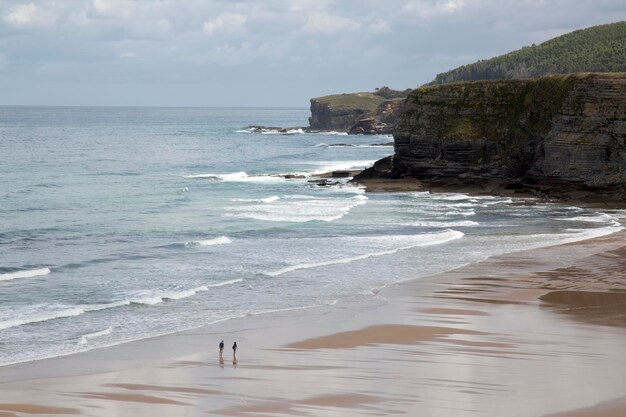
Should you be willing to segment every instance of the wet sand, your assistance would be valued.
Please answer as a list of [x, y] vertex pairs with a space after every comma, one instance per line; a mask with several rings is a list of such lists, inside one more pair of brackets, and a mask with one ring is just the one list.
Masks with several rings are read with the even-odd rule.
[[[39, 415], [124, 416], [382, 416], [386, 415], [455, 416], [619, 417], [626, 415], [626, 232], [606, 237], [567, 245], [505, 255], [439, 275], [391, 286], [369, 296], [356, 296], [332, 306], [239, 319], [189, 331], [75, 355], [0, 368], [0, 417]], [[219, 362], [217, 345], [221, 339], [239, 342], [238, 361], [232, 361], [232, 351], [226, 350], [223, 362]]]

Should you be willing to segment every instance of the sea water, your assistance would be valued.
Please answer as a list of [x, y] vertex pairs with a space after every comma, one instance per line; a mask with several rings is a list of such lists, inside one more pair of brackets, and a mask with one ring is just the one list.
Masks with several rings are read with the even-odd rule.
[[[371, 289], [444, 271], [498, 254], [606, 235], [621, 229], [621, 213], [507, 198], [422, 192], [368, 193], [343, 178], [324, 187], [313, 181], [319, 173], [341, 169], [360, 169], [393, 152], [391, 136], [347, 136], [339, 132], [308, 134], [301, 130], [252, 132], [247, 125], [296, 126], [306, 124], [308, 109], [0, 107], [0, 365], [68, 354], [182, 330], [249, 315], [332, 304], [347, 297], [373, 297]], [[297, 178], [286, 179], [278, 174], [295, 174]]]

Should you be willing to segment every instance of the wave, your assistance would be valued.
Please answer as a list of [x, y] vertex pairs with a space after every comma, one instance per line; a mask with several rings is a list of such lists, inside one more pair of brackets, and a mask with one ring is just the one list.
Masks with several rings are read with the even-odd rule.
[[213, 284], [205, 285], [210, 288], [214, 288], [226, 286], [231, 285], [238, 283], [243, 282], [243, 279], [241, 278], [237, 279], [226, 281]]
[[178, 300], [190, 297], [200, 292], [208, 291], [208, 286], [202, 286], [186, 290], [176, 291], [146, 290], [137, 292], [134, 297], [127, 301], [131, 304], [137, 304], [152, 305], [159, 304], [167, 300]]
[[285, 180], [284, 176], [278, 175], [265, 175], [249, 176], [245, 171], [235, 172], [236, 173], [218, 174], [213, 173], [203, 174], [187, 175], [183, 178], [194, 179], [203, 179], [216, 181], [229, 182], [260, 182], [281, 181]]
[[316, 198], [298, 199], [285, 197], [285, 199], [272, 204], [255, 205], [232, 208], [232, 212], [223, 216], [230, 217], [246, 218], [263, 221], [301, 223], [313, 221], [319, 221], [330, 222], [338, 220], [342, 218], [354, 208], [358, 206], [366, 203], [368, 199], [365, 195], [358, 194], [348, 198]]
[[51, 306], [47, 305], [37, 305], [29, 308], [27, 312], [22, 317], [1, 321], [0, 322], [0, 330], [5, 330], [10, 328], [17, 327], [24, 325], [43, 322], [61, 318], [74, 317], [86, 313], [83, 308], [59, 305], [55, 305]]
[[15, 279], [21, 279], [47, 275], [51, 273], [51, 269], [47, 268], [41, 268], [28, 270], [24, 270], [7, 273], [0, 274], [0, 281], [7, 281]]
[[306, 131], [302, 128], [282, 128], [274, 127], [276, 128], [268, 127], [252, 127], [243, 129], [235, 130], [235, 133], [239, 133], [250, 134], [254, 133], [268, 135], [284, 135], [307, 134], [313, 134], [335, 136], [346, 136], [349, 134], [346, 132], [334, 131]]
[[463, 217], [473, 216], [477, 213], [473, 210], [464, 210], [459, 211], [448, 211], [443, 213], [444, 216], [465, 216]]
[[598, 214], [590, 216], [580, 216], [565, 218], [554, 218], [555, 220], [564, 221], [576, 221], [580, 222], [601, 223], [614, 223], [619, 224], [616, 219], [616, 218], [610, 215], [605, 213], [600, 213], [602, 214]]
[[372, 165], [377, 161], [373, 160], [347, 160], [345, 161], [324, 161], [312, 162], [320, 166], [315, 170], [313, 171], [313, 175], [323, 174], [334, 171], [364, 169]]
[[[0, 321], [0, 331], [19, 326], [45, 322], [60, 319], [80, 316], [86, 313], [111, 309], [135, 304], [148, 305], [154, 305], [162, 303], [168, 300], [179, 300], [191, 297], [200, 292], [209, 291], [209, 288], [216, 288], [235, 284], [243, 281], [243, 279], [234, 279], [232, 280], [210, 284], [186, 290], [148, 290], [138, 291], [131, 295], [126, 299], [109, 303], [77, 305], [71, 306], [56, 304], [42, 304], [27, 306], [22, 313], [21, 317], [4, 320]], [[15, 315], [15, 309], [11, 309], [10, 314]]]
[[473, 227], [478, 226], [481, 224], [474, 221], [466, 220], [461, 221], [451, 221], [447, 222], [435, 221], [421, 221], [410, 223], [403, 224], [409, 226], [434, 227], [446, 228], [453, 227]]
[[351, 263], [356, 261], [363, 260], [370, 258], [393, 254], [399, 251], [419, 247], [441, 244], [454, 240], [462, 238], [464, 233], [454, 230], [447, 230], [443, 232], [415, 235], [416, 236], [383, 236], [382, 239], [387, 240], [394, 239], [407, 240], [409, 239], [413, 241], [409, 244], [388, 250], [368, 253], [351, 257], [335, 259], [326, 261], [310, 263], [303, 263], [289, 266], [275, 271], [265, 272], [265, 275], [276, 277], [297, 270], [314, 268], [326, 266]]
[[79, 345], [83, 345], [88, 344], [89, 340], [101, 337], [112, 333], [113, 329], [112, 327], [108, 327], [108, 328], [101, 331], [96, 332], [87, 334], [81, 336], [78, 343]]
[[280, 196], [270, 196], [270, 197], [254, 199], [244, 198], [235, 198], [231, 199], [231, 201], [236, 202], [240, 202], [261, 203], [271, 203], [280, 200]]
[[202, 247], [228, 244], [232, 243], [232, 240], [226, 236], [221, 236], [213, 239], [194, 241], [186, 242], [184, 246], [191, 247], [204, 246]]

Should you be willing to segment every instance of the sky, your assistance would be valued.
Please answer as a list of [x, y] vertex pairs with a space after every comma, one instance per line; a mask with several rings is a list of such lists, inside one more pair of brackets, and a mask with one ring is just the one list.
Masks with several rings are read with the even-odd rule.
[[546, 40], [577, 29], [626, 19], [626, 0], [188, 0], [0, 0], [0, 105], [103, 105], [160, 106], [309, 107], [309, 98], [334, 93], [368, 91], [384, 86], [400, 89], [412, 88], [432, 80], [437, 73]]

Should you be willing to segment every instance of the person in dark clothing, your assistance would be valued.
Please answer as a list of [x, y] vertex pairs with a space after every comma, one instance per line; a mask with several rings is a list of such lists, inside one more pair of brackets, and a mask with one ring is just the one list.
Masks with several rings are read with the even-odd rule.
[[237, 343], [238, 342], [234, 342], [233, 347], [232, 345], [233, 353], [233, 361], [236, 361], [236, 353], [238, 348]]
[[219, 344], [219, 357], [220, 361], [223, 361], [223, 355], [224, 345], [224, 341], [222, 340]]

